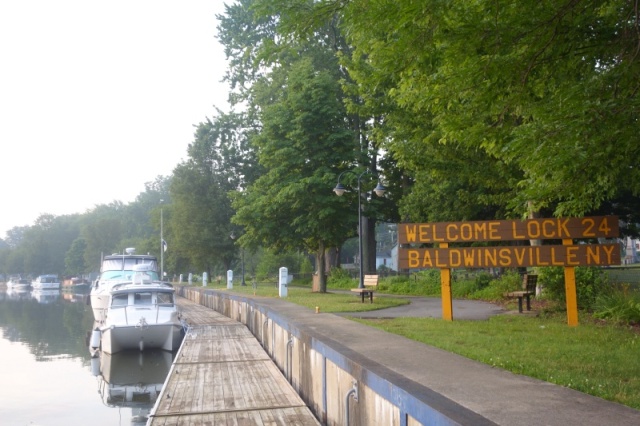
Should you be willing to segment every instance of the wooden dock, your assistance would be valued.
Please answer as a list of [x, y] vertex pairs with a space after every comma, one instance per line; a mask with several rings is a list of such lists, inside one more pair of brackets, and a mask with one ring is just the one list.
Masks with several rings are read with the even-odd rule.
[[178, 298], [180, 308], [190, 327], [178, 353], [149, 419], [148, 425], [301, 425], [321, 425], [245, 325], [232, 320], [214, 311], [183, 298]]

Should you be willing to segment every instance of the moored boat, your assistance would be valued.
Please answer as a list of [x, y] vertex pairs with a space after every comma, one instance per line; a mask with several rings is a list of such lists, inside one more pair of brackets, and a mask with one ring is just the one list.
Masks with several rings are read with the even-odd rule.
[[6, 284], [6, 285], [8, 289], [19, 290], [26, 290], [30, 288], [31, 287], [31, 283], [29, 280], [21, 278], [20, 276], [12, 276]]
[[153, 281], [159, 280], [157, 269], [158, 269], [157, 258], [148, 254], [146, 255], [135, 255], [135, 248], [127, 248], [124, 254], [114, 254], [106, 256], [103, 258], [100, 270], [100, 277], [92, 284], [90, 292], [90, 302], [94, 316], [95, 321], [100, 322], [104, 322], [109, 304], [109, 299], [111, 294], [111, 290], [114, 285], [131, 281], [135, 272], [133, 268], [140, 268], [142, 264], [146, 269], [146, 273], [150, 276]]
[[61, 285], [57, 275], [49, 274], [44, 274], [46, 275], [41, 275], [31, 282], [31, 285], [34, 290], [59, 290]]
[[183, 337], [183, 327], [178, 309], [175, 303], [175, 289], [169, 284], [151, 280], [147, 274], [137, 274], [133, 281], [117, 284], [112, 287], [104, 321], [97, 322], [92, 336], [90, 345], [92, 350], [100, 349], [105, 353], [113, 354], [128, 349], [160, 349], [171, 351], [178, 349]]

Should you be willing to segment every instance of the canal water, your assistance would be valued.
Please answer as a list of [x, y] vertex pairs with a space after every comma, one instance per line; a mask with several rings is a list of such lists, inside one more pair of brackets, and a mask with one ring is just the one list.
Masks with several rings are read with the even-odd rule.
[[175, 354], [164, 351], [129, 351], [111, 355], [101, 353], [91, 354], [88, 347], [88, 339], [93, 326], [93, 312], [86, 302], [88, 294], [80, 292], [56, 291], [14, 291], [0, 288], [0, 424], [9, 426], [130, 425], [144, 425], [167, 376]]

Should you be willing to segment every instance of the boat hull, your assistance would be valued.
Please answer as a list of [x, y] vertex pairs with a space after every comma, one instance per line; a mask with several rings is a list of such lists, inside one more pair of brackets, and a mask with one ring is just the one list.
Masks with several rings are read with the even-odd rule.
[[109, 305], [110, 295], [109, 291], [99, 291], [93, 288], [90, 294], [90, 302], [94, 317], [95, 322], [104, 323]]
[[157, 324], [141, 326], [114, 326], [101, 329], [101, 347], [102, 351], [109, 354], [113, 354], [124, 350], [131, 349], [143, 350], [150, 349], [160, 349], [168, 351], [173, 351], [178, 349], [181, 343], [183, 335], [182, 326], [179, 324], [172, 323], [168, 324]]

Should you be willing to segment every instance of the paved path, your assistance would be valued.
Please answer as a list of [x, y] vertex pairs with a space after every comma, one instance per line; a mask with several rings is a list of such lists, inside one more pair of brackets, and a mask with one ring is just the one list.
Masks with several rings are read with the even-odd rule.
[[[442, 302], [440, 298], [430, 297], [402, 297], [411, 300], [410, 304], [396, 307], [364, 312], [341, 313], [338, 315], [359, 318], [386, 318], [409, 317], [423, 317], [442, 318]], [[476, 320], [485, 320], [492, 316], [509, 312], [498, 305], [482, 301], [466, 300], [453, 300], [453, 319]], [[393, 297], [383, 295], [375, 297]]]

